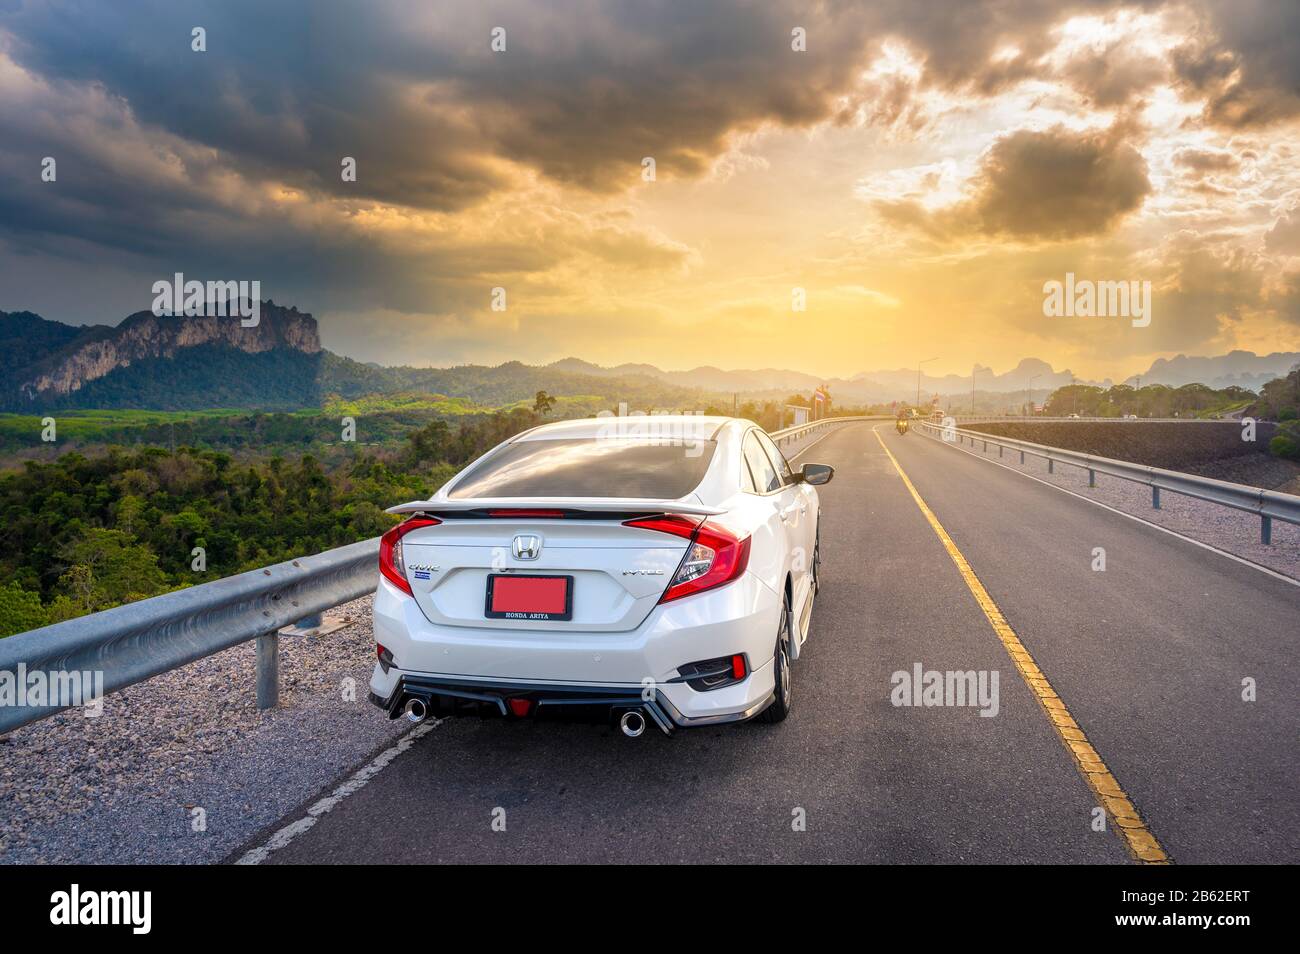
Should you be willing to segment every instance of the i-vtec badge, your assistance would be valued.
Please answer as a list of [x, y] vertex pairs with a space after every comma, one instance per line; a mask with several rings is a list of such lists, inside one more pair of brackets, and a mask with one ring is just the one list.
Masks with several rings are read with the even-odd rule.
[[515, 536], [512, 542], [512, 553], [516, 559], [529, 561], [537, 559], [540, 555], [542, 545], [540, 536], [532, 534], [520, 534]]

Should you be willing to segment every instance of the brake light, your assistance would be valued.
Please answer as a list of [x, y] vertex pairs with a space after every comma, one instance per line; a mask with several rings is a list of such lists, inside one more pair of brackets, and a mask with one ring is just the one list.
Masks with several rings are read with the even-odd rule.
[[746, 570], [749, 558], [751, 537], [740, 538], [719, 525], [706, 521], [697, 522], [680, 515], [665, 515], [626, 521], [624, 525], [665, 532], [688, 539], [690, 543], [671, 581], [658, 602], [664, 603], [726, 584], [741, 576]]
[[436, 518], [415, 516], [392, 528], [381, 536], [379, 552], [379, 568], [382, 576], [406, 594], [413, 596], [413, 592], [406, 578], [401, 539], [408, 533], [414, 530], [438, 525], [442, 522]]
[[535, 509], [513, 508], [488, 509], [488, 516], [492, 518], [530, 518], [539, 519], [562, 518], [566, 515], [562, 509]]

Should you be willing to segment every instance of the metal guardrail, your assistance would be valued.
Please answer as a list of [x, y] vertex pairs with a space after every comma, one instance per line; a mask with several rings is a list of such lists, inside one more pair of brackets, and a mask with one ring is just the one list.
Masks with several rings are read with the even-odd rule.
[[[0, 639], [0, 674], [9, 673], [24, 685], [32, 677], [50, 687], [69, 674], [101, 673], [105, 695], [242, 643], [257, 639], [257, 697], [259, 709], [272, 708], [278, 703], [279, 675], [278, 652], [280, 630], [376, 590], [379, 538], [372, 539], [180, 590]], [[0, 705], [0, 734], [70, 707], [68, 703], [54, 704], [48, 692], [41, 704]], [[869, 418], [828, 418], [771, 433], [778, 444], [787, 444], [818, 428]]]
[[1089, 475], [1089, 487], [1095, 487], [1098, 473], [1151, 487], [1153, 509], [1161, 509], [1161, 492], [1166, 491], [1251, 513], [1259, 517], [1261, 522], [1261, 544], [1271, 544], [1273, 519], [1300, 526], [1300, 497], [1259, 488], [1027, 442], [920, 421], [922, 432], [948, 443], [963, 444], [969, 440], [972, 449], [978, 441], [986, 453], [990, 444], [999, 448], [999, 457], [1007, 449], [1018, 451], [1022, 465], [1027, 455], [1046, 460], [1049, 474], [1054, 472], [1055, 464], [1060, 463], [1086, 470]]
[[1068, 423], [1077, 422], [1110, 423], [1205, 423], [1218, 424], [1233, 423], [1240, 424], [1240, 418], [1145, 417], [1116, 417], [1017, 415], [977, 415], [950, 415], [959, 423], [1025, 423], [1058, 422]]
[[[29, 675], [40, 672], [47, 681], [61, 673], [102, 672], [105, 695], [252, 639], [258, 639], [258, 706], [274, 706], [278, 692], [278, 629], [373, 591], [377, 582], [378, 537], [318, 554], [247, 572], [0, 639], [0, 672]], [[47, 716], [67, 705], [0, 705], [0, 733]]]

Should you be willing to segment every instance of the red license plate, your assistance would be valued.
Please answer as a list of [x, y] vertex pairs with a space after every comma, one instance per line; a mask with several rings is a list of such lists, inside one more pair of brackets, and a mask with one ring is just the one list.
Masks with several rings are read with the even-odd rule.
[[572, 576], [530, 576], [510, 574], [490, 574], [487, 579], [485, 615], [489, 618], [524, 620], [569, 620], [572, 616]]

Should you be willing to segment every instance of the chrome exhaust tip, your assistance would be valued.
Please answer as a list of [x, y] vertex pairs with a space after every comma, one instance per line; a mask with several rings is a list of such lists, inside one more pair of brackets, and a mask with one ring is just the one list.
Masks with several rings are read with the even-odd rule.
[[644, 733], [646, 726], [646, 721], [642, 713], [636, 710], [624, 712], [620, 719], [620, 728], [624, 735], [630, 738], [637, 738]]
[[412, 699], [407, 704], [405, 709], [406, 717], [411, 723], [420, 723], [428, 716], [427, 708], [424, 702], [418, 699]]

